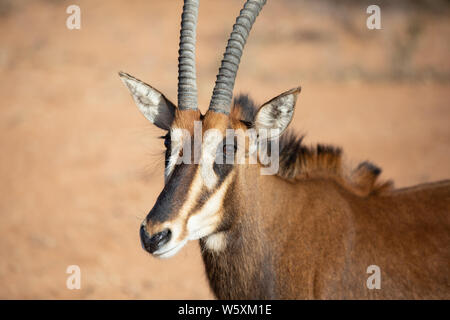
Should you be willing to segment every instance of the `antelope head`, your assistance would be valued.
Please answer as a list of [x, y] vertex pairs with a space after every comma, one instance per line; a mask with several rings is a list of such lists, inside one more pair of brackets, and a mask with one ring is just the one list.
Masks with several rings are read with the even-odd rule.
[[[140, 235], [143, 248], [155, 256], [163, 258], [173, 256], [190, 240], [211, 238], [226, 231], [230, 220], [227, 216], [226, 201], [228, 194], [235, 191], [232, 186], [239, 175], [250, 167], [249, 161], [253, 143], [248, 133], [251, 129], [255, 131], [258, 139], [263, 129], [268, 130], [267, 138], [276, 139], [286, 128], [291, 121], [299, 88], [290, 90], [265, 103], [252, 116], [244, 115], [241, 109], [231, 107], [234, 83], [243, 49], [252, 26], [266, 0], [248, 0], [241, 11], [231, 33], [217, 77], [208, 111], [203, 116], [198, 109], [195, 60], [195, 42], [199, 0], [184, 0], [181, 26], [178, 71], [178, 106], [169, 101], [163, 94], [151, 86], [125, 73], [118, 74], [128, 88], [141, 113], [152, 123], [167, 132], [165, 136], [165, 185], [155, 204], [140, 227]], [[239, 163], [227, 160], [237, 158], [240, 149], [243, 161]], [[230, 138], [230, 130], [236, 134]]]

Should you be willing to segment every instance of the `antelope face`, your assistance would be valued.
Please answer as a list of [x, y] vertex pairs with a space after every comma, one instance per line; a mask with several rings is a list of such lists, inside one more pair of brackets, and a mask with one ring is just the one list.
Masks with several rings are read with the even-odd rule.
[[[242, 108], [236, 105], [228, 116], [219, 112], [208, 111], [204, 116], [197, 110], [180, 110], [157, 90], [127, 74], [121, 73], [121, 78], [130, 90], [138, 107], [145, 117], [158, 127], [167, 131], [164, 143], [166, 147], [165, 172], [165, 185], [154, 206], [143, 222], [140, 229], [141, 242], [145, 250], [158, 257], [164, 258], [173, 256], [189, 241], [212, 236], [211, 243], [217, 239], [216, 234], [226, 232], [227, 213], [225, 199], [231, 191], [239, 170], [246, 170], [251, 164], [252, 151], [256, 153], [258, 145], [256, 135], [267, 129], [269, 134], [274, 132], [281, 134], [286, 128], [291, 120], [299, 88], [288, 91], [264, 104], [252, 119], [242, 114]], [[275, 139], [279, 136], [271, 135], [269, 139]], [[255, 160], [254, 165], [260, 166]]]
[[[266, 0], [247, 0], [237, 19], [230, 37], [218, 75], [208, 111], [204, 116], [198, 111], [195, 65], [195, 39], [199, 0], [184, 0], [180, 37], [178, 89], [178, 103], [177, 107], [156, 89], [125, 73], [119, 73], [120, 77], [130, 91], [139, 109], [148, 120], [158, 127], [167, 131], [165, 138], [166, 151], [165, 174], [165, 185], [154, 206], [142, 224], [140, 230], [141, 243], [145, 250], [158, 257], [169, 257], [175, 254], [190, 240], [208, 237], [206, 240], [212, 249], [221, 249], [223, 242], [219, 236], [228, 230], [225, 222], [227, 215], [226, 197], [231, 193], [240, 168], [248, 168], [249, 158], [254, 154], [256, 141], [264, 134], [264, 139], [275, 139], [286, 129], [292, 118], [296, 98], [300, 88], [293, 89], [271, 100], [262, 106], [254, 116], [244, 117], [239, 108], [230, 109], [235, 78], [242, 52], [251, 28]], [[251, 127], [253, 135], [249, 134]]]

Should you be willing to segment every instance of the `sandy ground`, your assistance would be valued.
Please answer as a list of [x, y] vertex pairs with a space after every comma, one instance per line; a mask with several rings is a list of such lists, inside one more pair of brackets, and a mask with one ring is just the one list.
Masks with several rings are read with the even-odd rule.
[[[163, 187], [163, 143], [156, 138], [162, 131], [153, 127], [138, 111], [117, 75], [119, 69], [128, 72], [158, 88], [175, 102], [176, 98], [178, 32], [181, 1], [12, 1], [0, 0], [0, 146], [0, 298], [79, 299], [202, 299], [213, 298], [207, 284], [197, 242], [190, 243], [172, 260], [156, 260], [141, 250], [137, 229]], [[307, 134], [306, 143], [327, 142], [342, 146], [351, 165], [368, 158], [383, 168], [383, 178], [393, 178], [399, 187], [450, 177], [450, 59], [450, 18], [446, 8], [432, 9], [382, 6], [382, 30], [368, 30], [365, 25], [367, 4], [363, 1], [353, 6], [335, 6], [323, 1], [286, 1], [270, 1], [255, 26], [242, 61], [235, 92], [249, 92], [260, 103], [300, 83], [303, 88], [293, 123], [298, 131]], [[206, 110], [225, 41], [243, 1], [202, 1], [199, 19], [197, 57], [201, 109]], [[82, 30], [69, 30], [65, 27], [66, 7], [74, 3], [80, 5], [82, 12]], [[82, 290], [67, 290], [67, 265], [79, 265], [82, 273]]]

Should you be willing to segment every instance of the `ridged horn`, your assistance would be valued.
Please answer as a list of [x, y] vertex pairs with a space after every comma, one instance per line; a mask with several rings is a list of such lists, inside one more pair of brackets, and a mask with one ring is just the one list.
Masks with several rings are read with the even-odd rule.
[[247, 0], [237, 19], [230, 36], [227, 45], [216, 80], [215, 85], [210, 103], [209, 109], [216, 112], [220, 112], [229, 115], [235, 80], [243, 50], [253, 24], [262, 8], [265, 4], [267, 0]]
[[180, 36], [179, 50], [178, 67], [178, 108], [181, 110], [197, 110], [198, 108], [197, 91], [195, 57], [196, 29], [198, 16], [199, 0], [184, 0], [183, 12], [182, 14]]

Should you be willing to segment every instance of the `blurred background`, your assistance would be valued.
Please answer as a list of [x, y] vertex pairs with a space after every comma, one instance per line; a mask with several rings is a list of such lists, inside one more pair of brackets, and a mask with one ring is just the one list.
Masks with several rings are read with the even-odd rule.
[[[163, 142], [156, 137], [164, 133], [150, 124], [137, 110], [127, 90], [119, 80], [116, 72], [123, 70], [153, 85], [176, 103], [178, 39], [182, 1], [128, 1], [0, 0], [0, 188], [0, 298], [77, 299], [202, 299], [213, 298], [206, 279], [197, 242], [189, 243], [174, 259], [156, 260], [141, 250], [138, 234], [139, 225], [153, 205], [163, 185]], [[450, 36], [449, 1], [321, 1], [269, 0], [252, 31], [238, 73], [235, 92], [248, 92], [259, 104], [299, 84], [303, 88], [292, 125], [298, 132], [307, 134], [306, 143], [326, 142], [343, 147], [349, 166], [369, 159], [383, 168], [382, 178], [391, 178], [401, 187], [450, 177]], [[197, 42], [197, 63], [200, 109], [206, 110], [226, 41], [244, 0], [201, 0]], [[66, 29], [67, 8], [71, 3], [81, 7], [81, 30]], [[366, 7], [377, 3], [381, 8], [381, 30], [368, 30]], [[70, 264], [81, 267], [81, 290], [68, 290], [66, 269]]]

